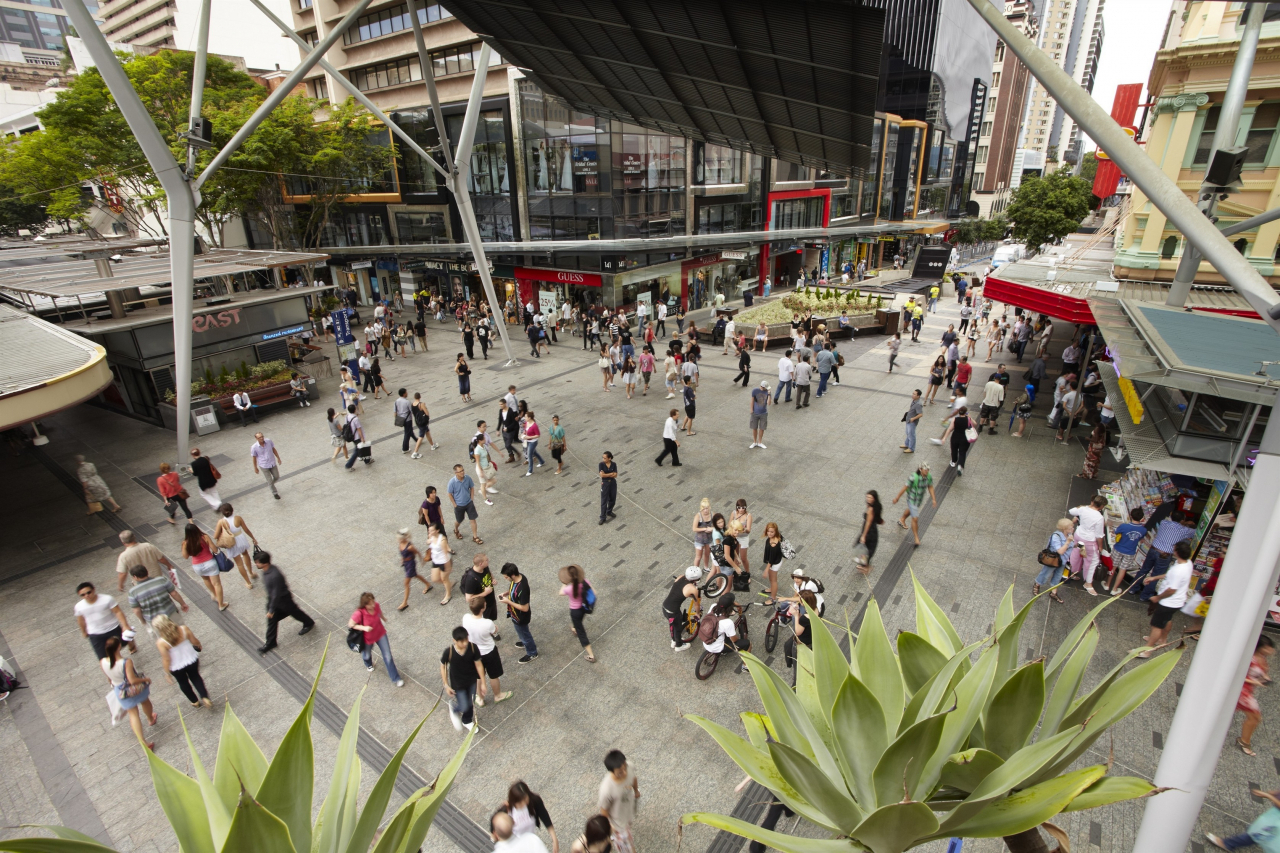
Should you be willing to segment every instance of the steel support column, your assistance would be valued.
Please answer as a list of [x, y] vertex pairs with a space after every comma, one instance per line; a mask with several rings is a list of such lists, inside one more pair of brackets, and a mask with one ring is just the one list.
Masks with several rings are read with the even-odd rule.
[[1203, 215], [1196, 206], [1135, 143], [1088, 93], [1005, 18], [1003, 8], [997, 8], [988, 0], [968, 0], [975, 9], [1061, 106], [1117, 164], [1182, 233], [1201, 250], [1205, 257], [1271, 326], [1280, 332], [1280, 303], [1274, 290], [1259, 273]]
[[[1244, 29], [1224, 98], [1208, 161], [1211, 164], [1217, 150], [1234, 147], [1248, 87], [1267, 4], [1258, 3], [1249, 6]], [[1203, 254], [1188, 240], [1166, 299], [1167, 306], [1184, 307]], [[1220, 189], [1207, 184], [1202, 184], [1197, 205], [1206, 220], [1213, 221]]]

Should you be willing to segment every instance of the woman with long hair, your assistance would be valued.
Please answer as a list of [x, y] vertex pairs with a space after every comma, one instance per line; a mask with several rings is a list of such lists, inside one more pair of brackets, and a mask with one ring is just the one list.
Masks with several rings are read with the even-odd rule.
[[374, 400], [379, 399], [378, 392], [380, 391], [390, 397], [392, 396], [386, 386], [382, 373], [380, 365], [380, 359], [377, 357], [373, 357], [370, 370], [374, 392]]
[[747, 508], [747, 502], [741, 498], [736, 501], [735, 507], [729, 519], [731, 529], [736, 525], [740, 529], [737, 534], [739, 559], [743, 571], [749, 576], [750, 570], [749, 565], [748, 552], [752, 522], [752, 518]]
[[933, 404], [937, 392], [943, 383], [946, 370], [946, 361], [944, 355], [939, 355], [930, 369], [929, 387], [924, 398], [927, 404]]
[[1247, 756], [1257, 756], [1251, 748], [1252, 736], [1262, 719], [1259, 702], [1254, 695], [1254, 688], [1270, 683], [1269, 672], [1269, 657], [1275, 654], [1275, 645], [1269, 636], [1261, 635], [1257, 642], [1236, 707], [1245, 714], [1241, 736], [1235, 742]]
[[977, 428], [974, 422], [968, 414], [967, 406], [960, 406], [952, 418], [941, 440], [945, 444], [950, 435], [950, 449], [951, 453], [950, 466], [956, 468], [958, 476], [962, 476], [965, 463], [971, 444], [966, 434], [969, 428]]
[[458, 353], [454, 369], [456, 375], [458, 380], [459, 393], [463, 402], [471, 402], [470, 370], [464, 353]]
[[411, 458], [421, 458], [420, 447], [425, 439], [432, 451], [438, 449], [439, 445], [434, 442], [429, 430], [430, 416], [429, 411], [419, 392], [415, 392], [411, 409], [412, 414], [418, 434]]
[[630, 355], [624, 356], [621, 369], [621, 378], [624, 384], [628, 400], [632, 399], [634, 395], [637, 367], [635, 362]]
[[784, 558], [781, 546], [783, 539], [777, 524], [770, 521], [766, 526], [763, 558], [764, 564], [764, 574], [769, 590], [769, 598], [763, 603], [767, 606], [771, 606], [777, 602], [777, 571]]
[[709, 570], [713, 569], [714, 563], [711, 559], [710, 548], [712, 544], [714, 527], [713, 523], [714, 517], [710, 509], [710, 500], [704, 497], [700, 503], [700, 507], [693, 520], [691, 529], [694, 535], [695, 556], [693, 565]]
[[409, 527], [399, 529], [397, 536], [397, 550], [404, 576], [404, 594], [402, 604], [396, 608], [400, 611], [406, 610], [409, 606], [409, 597], [412, 580], [416, 579], [423, 584], [422, 594], [426, 594], [432, 590], [432, 585], [417, 572], [417, 565], [421, 552], [411, 543]]
[[218, 605], [219, 611], [224, 611], [229, 605], [225, 602], [218, 563], [214, 555], [220, 552], [215, 542], [193, 523], [187, 523], [184, 532], [184, 539], [181, 549], [183, 556], [190, 559], [193, 571], [200, 577]]
[[601, 346], [598, 361], [598, 366], [602, 373], [603, 381], [603, 390], [609, 393], [613, 374], [613, 367], [608, 347], [601, 343]]
[[363, 646], [361, 653], [366, 669], [371, 672], [375, 669], [372, 660], [372, 648], [377, 646], [389, 677], [397, 687], [403, 687], [404, 683], [395, 664], [390, 648], [385, 625], [385, 618], [373, 593], [365, 592], [360, 595], [359, 605], [349, 619], [348, 628], [363, 632]]
[[340, 453], [345, 459], [349, 457], [346, 442], [343, 437], [342, 430], [346, 418], [339, 419], [334, 408], [328, 408], [326, 415], [328, 426], [331, 436], [331, 445], [335, 448], [331, 457], [331, 462], [335, 461]]
[[571, 844], [571, 853], [608, 853], [611, 849], [611, 826], [608, 818], [602, 815], [596, 815], [587, 820], [583, 833]]
[[883, 515], [883, 508], [877, 490], [869, 490], [865, 496], [865, 505], [862, 529], [858, 542], [867, 549], [866, 557], [860, 557], [856, 560], [859, 570], [865, 575], [870, 573], [872, 569], [872, 561], [878, 542], [878, 525], [884, 524]]
[[1101, 459], [1101, 455], [1108, 443], [1108, 437], [1106, 427], [1100, 423], [1095, 425], [1088, 438], [1086, 454], [1081, 477], [1085, 479], [1095, 479]]
[[560, 577], [563, 585], [558, 594], [569, 597], [570, 613], [573, 630], [586, 654], [586, 660], [592, 663], [597, 662], [584, 626], [585, 608], [585, 599], [590, 585], [584, 577], [583, 569], [576, 564], [561, 568]]
[[535, 833], [538, 828], [545, 828], [551, 837], [551, 853], [559, 853], [559, 843], [553, 824], [542, 798], [531, 790], [524, 781], [518, 780], [510, 786], [507, 798], [502, 807], [512, 818], [514, 835], [518, 836]]
[[252, 548], [257, 546], [257, 540], [242, 518], [234, 513], [233, 505], [224, 502], [218, 509], [220, 516], [215, 527], [214, 540], [223, 550], [226, 556], [233, 559], [248, 589], [253, 589], [253, 581], [257, 576], [250, 558]]
[[428, 547], [432, 564], [432, 573], [431, 582], [440, 583], [445, 587], [445, 596], [439, 603], [446, 606], [451, 599], [453, 585], [450, 579], [453, 552], [441, 521], [434, 521], [430, 523], [428, 535]]
[[169, 683], [176, 681], [193, 708], [212, 707], [205, 684], [199, 670], [199, 652], [203, 651], [200, 642], [189, 627], [176, 624], [166, 615], [156, 615], [151, 624], [160, 638], [156, 642], [166, 673], [166, 678]]
[[[139, 741], [144, 740], [140, 712], [145, 713], [150, 726], [155, 726], [158, 717], [149, 698], [150, 679], [144, 677], [138, 672], [132, 659], [125, 659], [121, 653], [121, 639], [111, 636], [104, 643], [105, 656], [100, 661], [100, 666], [111, 684], [121, 708], [127, 712], [133, 732]], [[154, 751], [155, 741], [144, 742], [148, 749]]]
[[[742, 571], [739, 555], [739, 548], [736, 535], [731, 532], [727, 519], [720, 513], [715, 513], [712, 517], [712, 543], [710, 547], [712, 559], [712, 574], [718, 573], [722, 567], [727, 567], [735, 576]], [[736, 524], [732, 530], [739, 530]]]

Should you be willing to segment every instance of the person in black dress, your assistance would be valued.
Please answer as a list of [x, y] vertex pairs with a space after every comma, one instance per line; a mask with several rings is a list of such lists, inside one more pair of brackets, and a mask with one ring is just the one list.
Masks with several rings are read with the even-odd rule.
[[862, 530], [858, 543], [864, 546], [867, 550], [865, 557], [859, 557], [856, 562], [860, 571], [864, 574], [869, 574], [872, 568], [872, 560], [878, 544], [878, 526], [883, 524], [883, 508], [877, 491], [871, 490], [866, 493], [864, 515]]

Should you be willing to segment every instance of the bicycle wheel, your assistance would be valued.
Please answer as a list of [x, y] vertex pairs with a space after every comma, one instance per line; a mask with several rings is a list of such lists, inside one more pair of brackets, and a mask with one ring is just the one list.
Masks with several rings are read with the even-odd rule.
[[728, 587], [729, 581], [725, 574], [721, 573], [714, 576], [708, 580], [704, 588], [704, 594], [710, 598], [718, 598], [725, 592]]
[[714, 672], [718, 663], [719, 653], [703, 652], [697, 663], [695, 669], [695, 675], [700, 680], [707, 680]]
[[772, 653], [776, 646], [780, 631], [779, 623], [781, 621], [776, 615], [766, 624], [765, 645], [766, 652]]
[[681, 642], [686, 644], [692, 642], [696, 637], [699, 625], [699, 620], [695, 613], [691, 613], [692, 604], [692, 600], [685, 600], [682, 605], [680, 619], [679, 633]]

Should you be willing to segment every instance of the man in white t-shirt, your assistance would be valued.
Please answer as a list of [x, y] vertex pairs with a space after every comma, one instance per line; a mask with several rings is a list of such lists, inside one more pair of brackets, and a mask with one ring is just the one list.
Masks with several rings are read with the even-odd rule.
[[779, 359], [778, 366], [779, 375], [778, 386], [774, 394], [774, 404], [778, 403], [779, 397], [785, 389], [786, 394], [785, 402], [790, 403], [794, 384], [795, 365], [791, 358], [793, 350], [788, 349], [783, 357]]
[[1102, 539], [1105, 533], [1105, 522], [1101, 511], [1107, 504], [1107, 499], [1100, 495], [1094, 495], [1090, 504], [1070, 509], [1068, 514], [1079, 519], [1075, 535], [1076, 547], [1072, 549], [1071, 562], [1072, 575], [1083, 572], [1084, 589], [1092, 595], [1097, 594], [1092, 585], [1093, 574], [1098, 565]]
[[741, 651], [750, 651], [750, 643], [748, 639], [739, 637], [735, 622], [735, 597], [733, 593], [725, 593], [716, 604], [713, 611], [718, 619], [716, 637], [710, 642], [704, 642], [704, 649], [710, 653], [717, 654], [725, 651], [726, 639], [731, 640], [736, 648]]
[[[482, 616], [486, 604], [484, 596], [476, 596], [469, 604], [469, 613], [462, 617], [462, 627], [467, 631], [470, 642], [477, 647], [481, 655], [481, 663], [491, 687], [492, 697], [495, 704], [510, 698], [512, 691], [501, 692], [499, 679], [503, 672], [502, 662], [495, 642], [497, 631], [495, 622]], [[478, 707], [483, 707], [484, 703], [483, 696], [478, 687], [475, 702]]]
[[105, 594], [97, 594], [94, 585], [89, 582], [84, 582], [76, 589], [80, 599], [74, 607], [74, 613], [82, 634], [88, 639], [98, 660], [106, 657], [105, 644], [108, 638], [113, 637], [124, 642], [124, 632], [129, 632], [128, 645], [131, 651], [136, 652], [136, 644], [132, 638], [133, 633], [126, 616], [113, 597]]
[[667, 334], [665, 326], [665, 320], [667, 316], [667, 307], [665, 301], [661, 301], [657, 303], [656, 312], [656, 324], [655, 335], [665, 338]]
[[[1186, 604], [1193, 575], [1193, 565], [1190, 560], [1191, 554], [1191, 544], [1189, 540], [1181, 540], [1174, 545], [1174, 560], [1163, 574], [1147, 580], [1158, 580], [1157, 594], [1150, 600], [1156, 605], [1150, 621], [1151, 633], [1143, 638], [1146, 646], [1157, 647], [1164, 643], [1170, 632], [1170, 624], [1174, 615]], [[1145, 651], [1137, 657], [1149, 658], [1152, 651]]]

